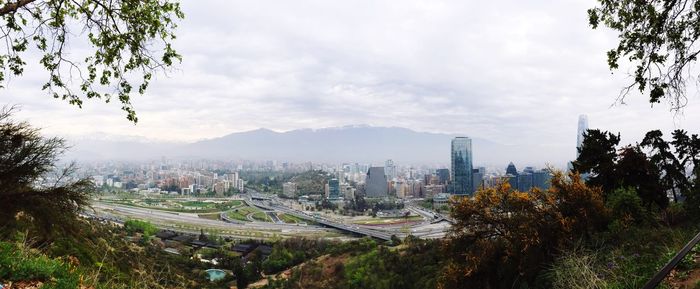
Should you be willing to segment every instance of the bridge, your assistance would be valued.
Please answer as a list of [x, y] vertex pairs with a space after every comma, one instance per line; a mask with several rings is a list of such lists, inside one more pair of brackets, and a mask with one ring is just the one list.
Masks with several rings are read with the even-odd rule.
[[322, 218], [313, 217], [301, 212], [282, 206], [270, 206], [250, 200], [250, 204], [262, 209], [267, 210], [279, 211], [305, 220], [314, 222], [327, 227], [333, 228], [358, 235], [367, 236], [384, 241], [391, 241], [392, 234], [356, 226], [345, 225], [345, 224], [335, 222]]

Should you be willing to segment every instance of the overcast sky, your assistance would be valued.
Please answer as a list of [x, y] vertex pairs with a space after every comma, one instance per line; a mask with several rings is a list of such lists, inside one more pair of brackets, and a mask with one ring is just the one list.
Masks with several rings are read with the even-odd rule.
[[525, 147], [542, 143], [570, 152], [576, 141], [576, 122], [579, 114], [588, 114], [591, 127], [622, 132], [625, 142], [639, 141], [645, 131], [658, 128], [667, 132], [677, 127], [700, 133], [700, 99], [694, 91], [683, 116], [674, 115], [666, 103], [650, 108], [646, 96], [630, 95], [626, 105], [610, 107], [627, 79], [627, 67], [612, 75], [606, 66], [605, 52], [615, 45], [615, 35], [606, 29], [590, 30], [585, 11], [596, 3], [588, 0], [553, 1], [407, 1], [324, 1], [222, 1], [182, 1], [186, 19], [180, 23], [176, 47], [185, 59], [170, 75], [156, 77], [146, 95], [132, 97], [139, 119], [137, 126], [129, 123], [117, 103], [87, 102], [82, 110], [48, 97], [36, 84], [48, 76], [42, 71], [30, 68], [24, 77], [13, 79], [2, 93], [3, 102], [23, 105], [19, 117], [44, 128], [47, 133], [68, 136], [101, 133], [142, 136], [163, 140], [192, 141], [263, 127], [279, 131], [361, 124], [405, 127], [420, 131], [457, 133]]

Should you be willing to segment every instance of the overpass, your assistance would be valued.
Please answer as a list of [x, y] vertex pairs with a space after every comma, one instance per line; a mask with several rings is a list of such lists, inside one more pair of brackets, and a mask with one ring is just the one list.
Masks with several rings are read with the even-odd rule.
[[265, 210], [270, 210], [279, 211], [305, 220], [314, 222], [327, 227], [333, 228], [358, 235], [367, 236], [380, 240], [387, 241], [391, 241], [392, 234], [387, 233], [361, 227], [357, 226], [352, 226], [328, 220], [327, 219], [310, 216], [304, 213], [282, 206], [266, 205], [259, 202], [250, 201], [250, 204]]

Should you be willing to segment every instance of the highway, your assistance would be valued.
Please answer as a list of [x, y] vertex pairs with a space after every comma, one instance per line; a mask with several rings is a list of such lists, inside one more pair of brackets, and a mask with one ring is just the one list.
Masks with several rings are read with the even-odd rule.
[[97, 203], [92, 206], [100, 216], [113, 217], [117, 217], [122, 219], [131, 218], [149, 220], [156, 224], [169, 225], [180, 225], [184, 224], [207, 229], [218, 229], [218, 230], [239, 232], [254, 231], [263, 233], [263, 235], [278, 235], [292, 237], [292, 236], [317, 235], [333, 231], [333, 230], [315, 226], [305, 226], [294, 224], [278, 223], [256, 222], [242, 222], [234, 220], [230, 222], [200, 218], [196, 215], [183, 213], [178, 213], [112, 204]]
[[[235, 232], [230, 235], [244, 235], [248, 231], [261, 232], [265, 235], [279, 235], [283, 237], [317, 235], [322, 235], [329, 232], [339, 231], [361, 236], [368, 236], [379, 240], [388, 241], [394, 236], [404, 239], [408, 234], [423, 238], [443, 238], [451, 227], [451, 219], [435, 212], [410, 204], [405, 205], [408, 210], [423, 217], [423, 222], [408, 227], [404, 225], [390, 226], [366, 226], [355, 224], [348, 224], [322, 217], [312, 215], [306, 212], [293, 209], [283, 205], [277, 198], [254, 193], [244, 195], [240, 199], [248, 205], [260, 208], [269, 216], [272, 222], [265, 222], [255, 221], [247, 222], [229, 218], [225, 212], [220, 213], [221, 220], [215, 220], [199, 218], [197, 214], [179, 213], [107, 203], [98, 203], [93, 206], [101, 215], [111, 217], [115, 216], [120, 217], [135, 218], [151, 220], [155, 223], [168, 225], [179, 224]], [[319, 224], [320, 226], [294, 224], [284, 223], [276, 214], [283, 213], [305, 220]]]
[[305, 220], [312, 221], [324, 226], [329, 227], [359, 235], [367, 236], [385, 241], [391, 240], [391, 236], [394, 235], [389, 233], [371, 229], [357, 225], [353, 226], [332, 221], [324, 218], [316, 217], [307, 214], [284, 206], [272, 204], [266, 205], [261, 202], [249, 200], [250, 203], [255, 206], [265, 210], [279, 211]]

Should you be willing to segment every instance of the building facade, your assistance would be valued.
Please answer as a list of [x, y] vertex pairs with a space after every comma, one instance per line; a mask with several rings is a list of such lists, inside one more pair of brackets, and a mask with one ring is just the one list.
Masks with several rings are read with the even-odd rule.
[[587, 115], [580, 115], [578, 120], [577, 139], [577, 146], [576, 157], [578, 158], [579, 154], [578, 150], [581, 148], [583, 141], [585, 132], [588, 130], [588, 120]]
[[331, 199], [339, 199], [341, 195], [340, 194], [340, 184], [338, 179], [334, 178], [328, 181], [328, 198]]
[[365, 196], [370, 197], [378, 198], [387, 197], [388, 187], [388, 183], [387, 178], [384, 171], [384, 167], [370, 167], [367, 172], [365, 180]]
[[473, 176], [472, 153], [472, 146], [471, 139], [467, 137], [457, 137], [452, 140], [451, 147], [451, 172], [452, 194], [459, 195], [472, 195], [473, 191]]

